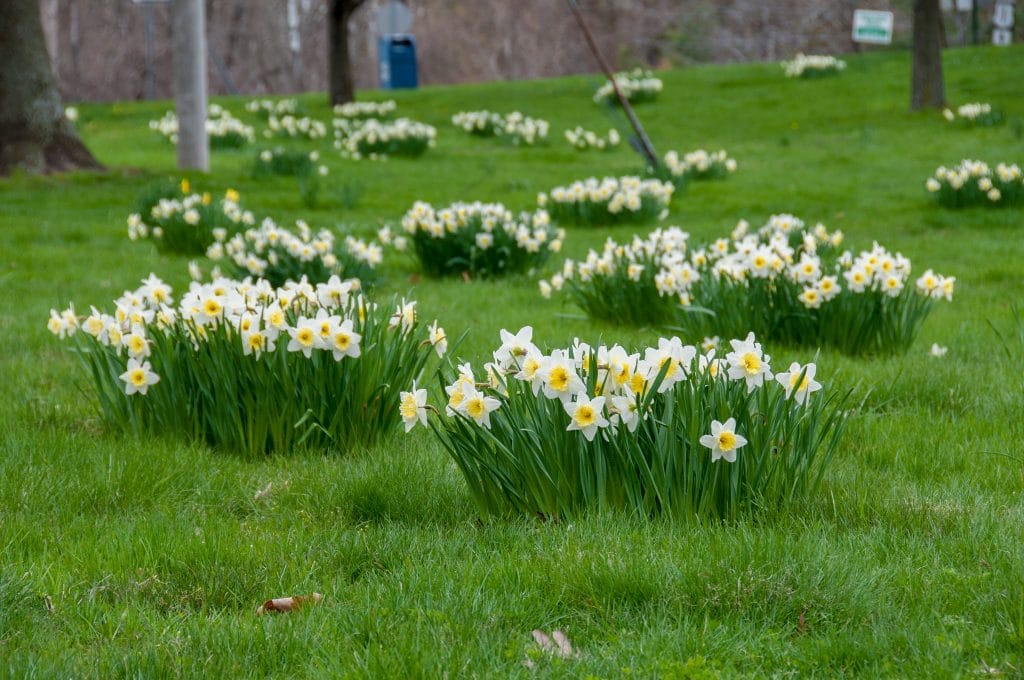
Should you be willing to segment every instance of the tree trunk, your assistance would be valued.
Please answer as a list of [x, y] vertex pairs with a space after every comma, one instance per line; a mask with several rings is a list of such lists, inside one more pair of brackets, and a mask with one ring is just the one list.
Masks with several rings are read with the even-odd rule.
[[102, 169], [102, 167], [80, 140], [74, 128], [64, 115], [64, 108], [52, 70], [43, 34], [38, 0], [3, 0], [0, 4], [0, 175], [6, 175], [18, 167], [34, 174], [82, 169]]
[[331, 106], [355, 101], [355, 91], [349, 45], [348, 23], [354, 11], [366, 1], [364, 0], [330, 0], [328, 15], [328, 47], [329, 93]]
[[918, 110], [924, 108], [942, 108], [945, 104], [945, 97], [941, 55], [941, 49], [944, 30], [939, 0], [915, 0], [913, 10], [913, 44], [911, 110]]

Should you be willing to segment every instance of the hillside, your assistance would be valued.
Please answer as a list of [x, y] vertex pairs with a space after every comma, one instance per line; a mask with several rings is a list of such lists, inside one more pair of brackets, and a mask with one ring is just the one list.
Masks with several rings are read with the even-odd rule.
[[[725, 181], [694, 183], [674, 197], [668, 219], [704, 242], [727, 233], [742, 217], [755, 226], [784, 211], [843, 231], [854, 249], [878, 241], [912, 259], [915, 274], [929, 268], [957, 276], [954, 302], [937, 306], [907, 355], [864, 359], [773, 345], [776, 366], [815, 358], [821, 381], [854, 394], [846, 436], [818, 495], [775, 516], [726, 523], [682, 522], [597, 513], [563, 523], [481, 516], [454, 464], [424, 427], [365, 450], [287, 455], [255, 460], [168, 438], [136, 440], [102, 426], [77, 359], [45, 329], [50, 308], [104, 306], [153, 271], [181, 292], [188, 284], [187, 260], [127, 239], [125, 221], [139, 193], [161, 179], [179, 180], [172, 147], [147, 126], [171, 107], [168, 102], [81, 105], [78, 128], [109, 173], [0, 179], [0, 375], [7, 394], [0, 416], [0, 676], [317, 676], [344, 677], [531, 676], [524, 659], [553, 677], [720, 677], [778, 675], [932, 677], [1021, 672], [1024, 492], [1020, 444], [1024, 329], [1010, 311], [1024, 289], [1022, 208], [943, 210], [923, 186], [937, 167], [973, 157], [990, 162], [1024, 162], [1024, 92], [1019, 86], [1024, 47], [948, 50], [944, 57], [950, 103], [993, 102], [1007, 120], [989, 129], [951, 127], [938, 112], [908, 112], [908, 56], [885, 52], [851, 57], [845, 73], [832, 79], [786, 80], [777, 64], [713, 66], [661, 72], [663, 95], [636, 108], [659, 152], [725, 148], [740, 167]], [[439, 143], [418, 160], [356, 161], [340, 158], [327, 143], [288, 142], [293, 148], [316, 149], [329, 169], [314, 207], [304, 205], [294, 178], [253, 178], [255, 149], [214, 151], [210, 175], [187, 174], [193, 186], [216, 194], [233, 187], [253, 212], [371, 235], [383, 223], [397, 224], [414, 201], [499, 200], [513, 210], [533, 208], [538, 193], [586, 176], [635, 174], [643, 163], [626, 145], [606, 153], [573, 151], [560, 135], [568, 127], [626, 130], [622, 116], [593, 104], [594, 78], [572, 78], [397, 91], [398, 113], [437, 126]], [[535, 343], [561, 346], [575, 338], [654, 343], [662, 329], [620, 327], [588, 320], [563, 298], [542, 299], [534, 276], [499, 280], [429, 279], [407, 255], [387, 253], [377, 297], [412, 296], [424, 319], [441, 319], [460, 357], [482, 363], [497, 344], [498, 330], [533, 325]], [[449, 123], [454, 112], [470, 109], [519, 110], [552, 123], [548, 145], [523, 148], [466, 136]], [[650, 229], [653, 223], [609, 228], [569, 227], [563, 252], [547, 265]], [[253, 612], [266, 598], [316, 592], [326, 599], [312, 610], [258, 619]], [[530, 634], [533, 629], [564, 630], [582, 654], [563, 660], [541, 653]], [[323, 94], [302, 96], [312, 116], [329, 120]], [[217, 98], [217, 102], [243, 116], [245, 98]], [[927, 355], [933, 342], [950, 348], [941, 360]]]

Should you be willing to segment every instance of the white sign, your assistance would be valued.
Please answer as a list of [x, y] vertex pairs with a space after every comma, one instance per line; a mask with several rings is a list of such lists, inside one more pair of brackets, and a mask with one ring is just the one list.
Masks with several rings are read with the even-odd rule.
[[1013, 27], [1014, 21], [1014, 8], [1012, 2], [1000, 2], [996, 4], [993, 16], [993, 23], [996, 27], [1009, 30]]
[[886, 45], [891, 44], [893, 31], [894, 17], [893, 12], [866, 10], [854, 10], [852, 38], [855, 42]]
[[998, 0], [994, 10], [993, 19], [994, 28], [992, 36], [992, 41], [994, 45], [1003, 46], [1007, 46], [1012, 43], [1014, 18], [1014, 5], [1012, 0]]

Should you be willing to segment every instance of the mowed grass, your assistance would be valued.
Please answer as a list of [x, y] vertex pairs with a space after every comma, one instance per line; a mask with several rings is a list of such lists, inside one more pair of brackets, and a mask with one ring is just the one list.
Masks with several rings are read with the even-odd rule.
[[[854, 388], [857, 408], [822, 492], [783, 514], [722, 524], [682, 523], [600, 514], [563, 524], [480, 517], [451, 461], [423, 429], [371, 449], [251, 460], [174, 440], [132, 440], [101, 426], [75, 357], [44, 328], [49, 308], [103, 306], [152, 270], [182, 291], [187, 281], [184, 258], [158, 256], [151, 245], [127, 241], [124, 220], [141, 188], [175, 173], [173, 149], [146, 128], [170, 103], [81, 105], [80, 131], [110, 173], [0, 180], [0, 443], [0, 675], [83, 677], [245, 676], [414, 677], [462, 676], [727, 677], [738, 675], [941, 677], [1024, 673], [1024, 340], [1010, 310], [1024, 298], [1024, 209], [939, 209], [922, 185], [936, 167], [966, 158], [1024, 162], [1024, 48], [949, 50], [945, 63], [950, 102], [989, 101], [1007, 115], [1003, 127], [965, 130], [948, 124], [936, 112], [908, 113], [909, 62], [902, 52], [854, 56], [841, 78], [787, 81], [774, 63], [664, 72], [665, 93], [637, 110], [659, 151], [726, 148], [741, 166], [728, 181], [693, 185], [675, 198], [669, 219], [703, 241], [725, 233], [742, 217], [757, 225], [777, 211], [845, 230], [849, 247], [869, 247], [874, 239], [910, 257], [918, 274], [929, 267], [958, 277], [955, 301], [938, 305], [906, 357], [853, 360], [822, 349], [818, 376], [830, 389]], [[198, 189], [238, 188], [247, 207], [286, 222], [302, 216], [315, 226], [344, 225], [366, 236], [381, 222], [396, 223], [413, 201], [488, 200], [529, 209], [537, 192], [587, 176], [636, 172], [642, 163], [627, 147], [606, 154], [574, 152], [559, 136], [566, 127], [624, 128], [623, 120], [590, 103], [595, 77], [396, 92], [400, 113], [438, 126], [439, 145], [417, 161], [345, 162], [325, 144], [285, 143], [320, 152], [330, 171], [314, 209], [303, 205], [293, 179], [251, 180], [252, 150], [214, 153], [210, 176], [187, 175]], [[407, 257], [389, 256], [377, 298], [409, 294], [425, 319], [439, 318], [452, 338], [468, 333], [457, 354], [478, 364], [497, 343], [498, 330], [532, 324], [542, 345], [585, 339], [651, 344], [661, 331], [591, 323], [569, 304], [540, 298], [534, 280], [476, 281], [423, 279]], [[465, 136], [447, 122], [457, 110], [522, 110], [552, 121], [551, 144], [527, 150]], [[317, 591], [326, 595], [320, 606], [291, 615], [257, 618], [254, 610], [265, 598]], [[564, 255], [578, 257], [610, 236], [622, 239], [655, 225], [609, 229], [570, 228]], [[529, 632], [564, 629], [581, 654], [563, 661], [540, 654]], [[768, 344], [776, 369], [814, 355]], [[304, 98], [315, 117], [328, 118], [321, 94]], [[942, 360], [926, 355], [932, 341], [950, 348]], [[240, 116], [244, 99], [218, 100]]]

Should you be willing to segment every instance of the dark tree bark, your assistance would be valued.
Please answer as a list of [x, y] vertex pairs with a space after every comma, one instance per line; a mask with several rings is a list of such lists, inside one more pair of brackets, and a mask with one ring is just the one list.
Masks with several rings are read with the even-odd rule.
[[939, 0], [914, 0], [913, 13], [913, 40], [911, 110], [945, 107], [945, 95], [941, 56], [944, 34], [944, 28]]
[[365, 0], [329, 0], [328, 21], [328, 47], [329, 93], [331, 106], [354, 101], [355, 91], [349, 45], [348, 23], [355, 11], [364, 4]]
[[81, 169], [103, 169], [80, 140], [73, 126], [66, 120], [62, 101], [51, 66], [43, 35], [38, 0], [1, 0], [0, 5], [0, 175], [6, 175], [17, 167], [33, 173], [45, 173]]

